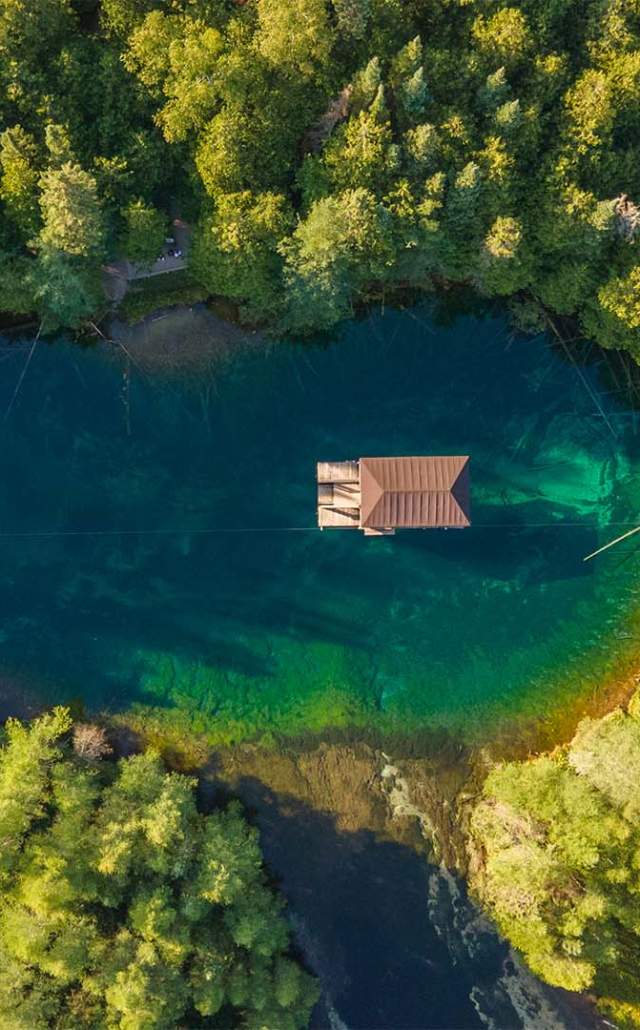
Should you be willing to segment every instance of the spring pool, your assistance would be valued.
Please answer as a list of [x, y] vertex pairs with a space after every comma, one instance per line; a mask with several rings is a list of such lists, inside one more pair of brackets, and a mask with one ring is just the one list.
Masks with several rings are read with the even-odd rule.
[[[330, 344], [241, 344], [181, 375], [155, 374], [136, 361], [135, 335], [121, 348], [82, 349], [71, 343], [39, 344], [10, 415], [0, 429], [0, 683], [43, 692], [49, 702], [81, 697], [94, 708], [151, 708], [158, 719], [177, 719], [222, 741], [357, 726], [407, 732], [424, 725], [475, 731], [515, 717], [538, 718], [598, 686], [622, 652], [633, 648], [638, 571], [634, 538], [586, 565], [582, 556], [635, 523], [640, 507], [639, 442], [630, 398], [597, 358], [579, 369], [547, 338], [512, 338], [501, 318], [460, 317], [443, 327], [420, 306], [408, 312], [391, 311], [349, 324]], [[377, 455], [471, 454], [472, 528], [460, 531], [408, 531], [368, 540], [356, 531], [315, 531], [315, 460]], [[207, 315], [198, 311], [167, 318], [161, 328], [177, 348], [208, 330]], [[28, 341], [0, 351], [0, 403], [8, 404], [28, 351]]]

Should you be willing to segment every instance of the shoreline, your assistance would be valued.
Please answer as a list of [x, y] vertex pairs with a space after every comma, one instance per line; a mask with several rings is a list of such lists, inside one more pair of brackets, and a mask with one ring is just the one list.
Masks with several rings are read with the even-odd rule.
[[[633, 689], [640, 667], [640, 651], [635, 644], [626, 648], [609, 632], [606, 648], [595, 656], [596, 666], [605, 666], [604, 672], [593, 675], [590, 668], [591, 654], [577, 661], [577, 671], [561, 668], [552, 676], [540, 676], [541, 693], [546, 694], [545, 683], [558, 682], [553, 692], [563, 697], [562, 683], [566, 678], [568, 699], [550, 703], [533, 714], [518, 711], [518, 702], [493, 705], [464, 739], [465, 746], [481, 746], [493, 757], [521, 757], [538, 750], [547, 750], [569, 739], [581, 717], [599, 715], [623, 702]], [[189, 308], [172, 308], [164, 314], [151, 315], [133, 327], [113, 319], [109, 325], [114, 341], [96, 344], [111, 361], [116, 355], [162, 381], [165, 375], [187, 377], [197, 374], [205, 363], [212, 371], [228, 361], [238, 348], [269, 348], [275, 345], [259, 331], [243, 328], [228, 318], [230, 312], [216, 313], [202, 303]], [[383, 747], [394, 743], [401, 735], [396, 728], [410, 721], [402, 712], [390, 713], [387, 719], [367, 721], [367, 711], [360, 720], [345, 729], [349, 739], [373, 740]], [[425, 733], [459, 736], [459, 722], [441, 720], [426, 713], [417, 719], [405, 735], [408, 748]], [[306, 737], [304, 725], [296, 732], [280, 732], [277, 723], [256, 729], [256, 736], [249, 734], [243, 739], [248, 743], [259, 743], [258, 734], [272, 735], [275, 745], [295, 746], [297, 736]], [[215, 739], [208, 741], [205, 733], [193, 733], [200, 750], [220, 744]], [[189, 712], [179, 713], [177, 733], [189, 730]], [[640, 626], [640, 611], [629, 611], [623, 616]], [[335, 739], [331, 726], [319, 731], [324, 739]], [[171, 729], [158, 725], [157, 736], [172, 736]]]
[[[337, 842], [346, 836], [355, 848], [379, 855], [385, 846], [400, 848], [407, 862], [430, 860], [435, 869], [464, 873], [466, 866], [464, 839], [466, 819], [490, 763], [502, 757], [525, 757], [535, 750], [558, 746], [571, 736], [579, 719], [615, 708], [632, 691], [640, 660], [632, 640], [623, 644], [613, 631], [606, 633], [606, 650], [599, 664], [607, 668], [615, 655], [615, 670], [574, 693], [567, 703], [552, 705], [535, 716], [501, 720], [492, 739], [483, 724], [480, 742], [462, 741], [453, 730], [440, 729], [426, 717], [414, 732], [386, 734], [364, 724], [344, 730], [353, 740], [333, 741], [330, 727], [304, 740], [273, 736], [271, 748], [247, 741], [224, 749], [208, 743], [203, 735], [189, 734], [187, 713], [176, 725], [175, 736], [184, 735], [183, 751], [159, 729], [156, 741], [173, 764], [193, 770], [206, 763], [210, 792], [235, 793], [264, 822], [275, 809], [288, 826], [294, 825], [296, 812], [332, 832]], [[120, 345], [127, 361], [136, 363], [155, 376], [161, 388], [163, 374], [199, 377], [203, 364], [214, 369], [229, 358], [237, 346], [270, 346], [258, 333], [247, 334], [218, 315], [214, 334], [211, 312], [198, 307], [181, 310], [178, 321], [189, 330], [176, 331], [175, 320], [156, 316], [135, 327], [124, 327]], [[575, 664], [587, 669], [587, 661], [567, 663], [558, 679], [580, 684]], [[118, 747], [135, 748], [141, 740], [123, 732]], [[122, 727], [131, 724], [131, 712], [124, 711], [119, 717]], [[120, 348], [116, 345], [102, 348], [112, 361]], [[210, 349], [200, 346], [205, 323]], [[333, 813], [330, 825], [317, 816]], [[299, 862], [299, 856], [291, 853], [287, 861]], [[139, 713], [140, 727], [144, 729], [144, 711]], [[640, 616], [624, 609], [630, 620]]]
[[[424, 761], [400, 759], [364, 744], [322, 745], [302, 755], [287, 750], [270, 753], [249, 746], [216, 753], [204, 773], [200, 792], [206, 803], [238, 797], [258, 827], [265, 856], [289, 902], [295, 939], [307, 962], [321, 978], [324, 996], [312, 1027], [334, 1025], [326, 1014], [333, 1012], [348, 1025], [362, 1026], [371, 999], [380, 1009], [393, 1003], [383, 982], [392, 970], [391, 980], [407, 979], [404, 989], [415, 995], [415, 983], [428, 980], [428, 973], [416, 978], [415, 961], [420, 950], [448, 979], [445, 962], [455, 968], [462, 989], [483, 1025], [521, 1025], [532, 1030], [542, 1012], [547, 1030], [582, 1030], [604, 1026], [588, 995], [577, 995], [543, 984], [524, 967], [466, 892], [464, 856], [464, 831], [458, 819], [457, 798], [470, 789], [468, 766], [428, 767]], [[366, 972], [344, 943], [350, 940], [348, 923], [368, 921]], [[443, 850], [439, 845], [445, 823], [456, 831]], [[402, 1026], [422, 1026], [409, 1013], [404, 1011]], [[429, 1001], [418, 988], [421, 1004], [428, 1010]], [[385, 1025], [397, 1025], [388, 1009]]]

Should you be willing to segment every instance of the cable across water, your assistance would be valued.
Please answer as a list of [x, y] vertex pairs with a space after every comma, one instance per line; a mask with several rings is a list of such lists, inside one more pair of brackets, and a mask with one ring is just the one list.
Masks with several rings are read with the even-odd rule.
[[[260, 527], [230, 527], [133, 529], [129, 528], [49, 530], [0, 530], [0, 539], [50, 538], [59, 537], [92, 537], [139, 536], [237, 535], [255, 533], [268, 533], [323, 532], [319, 526], [264, 526]], [[611, 527], [634, 527], [638, 523], [633, 521], [619, 521], [609, 522], [604, 525], [574, 521], [575, 522], [487, 523], [472, 523], [467, 529], [504, 529], [519, 530], [541, 528], [564, 528], [605, 529]]]

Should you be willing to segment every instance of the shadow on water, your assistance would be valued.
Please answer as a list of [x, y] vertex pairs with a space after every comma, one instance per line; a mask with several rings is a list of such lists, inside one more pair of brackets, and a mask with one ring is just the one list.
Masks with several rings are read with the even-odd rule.
[[[372, 705], [447, 720], [518, 695], [534, 706], [531, 683], [555, 672], [559, 662], [581, 656], [622, 611], [633, 569], [622, 565], [613, 590], [604, 563], [585, 566], [581, 559], [601, 542], [607, 521], [628, 518], [639, 445], [630, 420], [618, 419], [629, 430], [614, 441], [593, 414], [594, 400], [573, 367], [541, 339], [507, 341], [508, 328], [484, 307], [480, 316], [437, 320], [425, 305], [348, 324], [330, 347], [277, 345], [234, 351], [223, 364], [170, 382], [133, 370], [127, 433], [118, 354], [60, 346], [39, 348], [2, 435], [0, 454], [0, 530], [85, 531], [96, 536], [0, 541], [0, 575], [8, 586], [0, 596], [1, 672], [21, 664], [68, 693], [83, 692], [93, 706], [139, 700], [215, 712], [215, 693], [224, 694], [235, 718], [290, 713], [327, 684], [346, 692], [368, 690]], [[394, 539], [364, 540], [359, 533], [245, 533], [241, 530], [315, 526], [315, 460], [368, 454], [470, 453], [472, 457], [472, 528], [461, 532], [399, 533]], [[176, 357], [191, 342], [192, 321], [175, 314], [162, 322]], [[626, 401], [615, 395], [605, 401], [614, 418]], [[111, 536], [119, 527], [142, 536]], [[583, 373], [597, 384], [595, 365]]]
[[[255, 777], [247, 776], [234, 783], [233, 794], [240, 797], [259, 829], [264, 857], [286, 898], [296, 944], [320, 980], [324, 993], [313, 1015], [311, 1027], [345, 1026], [353, 1030], [472, 1030], [488, 1025], [514, 1028], [537, 1025], [535, 1019], [524, 1022], [509, 997], [508, 979], [516, 975], [508, 957], [508, 949], [468, 901], [462, 883], [442, 874], [411, 847], [379, 837], [369, 830], [340, 831], [333, 816], [286, 794], [276, 793]], [[529, 979], [529, 1018], [542, 1001], [557, 1017], [557, 1026], [572, 1030], [587, 1030], [600, 1024], [588, 1007], [564, 992], [555, 992]], [[226, 800], [228, 787], [208, 785], [216, 800]]]
[[333, 818], [289, 797], [276, 795], [257, 779], [247, 777], [239, 782], [236, 789], [260, 828], [262, 848], [269, 867], [275, 872], [297, 922], [297, 937], [323, 985], [325, 997], [312, 1024], [316, 1027], [326, 1026], [326, 1005], [331, 1003], [341, 1019], [349, 1028], [423, 1030], [427, 1027], [457, 1026], [470, 1028], [482, 1026], [468, 998], [469, 986], [459, 974], [451, 976], [450, 956], [430, 922], [427, 908], [429, 867], [421, 856], [398, 843], [378, 840], [370, 831], [338, 832]]
[[[473, 569], [477, 575], [507, 582], [519, 579], [521, 583], [535, 584], [590, 576], [593, 570], [582, 562], [582, 558], [597, 546], [598, 534], [592, 525], [562, 525], [562, 519], [555, 525], [535, 526], [535, 514], [505, 513], [504, 509], [485, 509], [467, 531], [459, 532], [454, 530], [437, 532], [415, 531], [398, 535], [394, 545], [400, 552], [408, 550], [429, 559], [435, 557], [454, 566], [462, 566], [466, 569]], [[451, 546], [451, 536], [455, 536], [455, 546]]]

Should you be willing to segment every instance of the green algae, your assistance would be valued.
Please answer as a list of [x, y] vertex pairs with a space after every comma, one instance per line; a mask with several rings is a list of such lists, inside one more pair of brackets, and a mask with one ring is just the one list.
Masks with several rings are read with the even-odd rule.
[[[581, 373], [545, 339], [509, 339], [501, 320], [463, 317], [447, 328], [434, 325], [424, 309], [389, 313], [352, 324], [333, 345], [237, 346], [215, 362], [170, 381], [129, 367], [130, 383], [123, 391], [121, 353], [83, 352], [63, 344], [39, 351], [4, 434], [0, 463], [4, 488], [0, 501], [0, 531], [87, 531], [87, 536], [0, 538], [0, 570], [8, 587], [0, 603], [3, 678], [19, 673], [46, 684], [51, 701], [80, 696], [92, 707], [132, 713], [134, 724], [167, 737], [195, 731], [213, 743], [342, 732], [412, 735], [425, 726], [442, 727], [480, 740], [515, 722], [551, 725], [559, 710], [597, 700], [614, 674], [632, 670], [637, 653], [639, 568], [633, 539], [586, 565], [583, 556], [634, 522], [640, 503], [637, 472], [640, 442], [626, 394], [608, 390], [603, 359], [593, 360]], [[373, 541], [349, 531], [315, 532], [315, 460], [402, 453], [470, 453], [473, 527], [463, 531], [412, 531]], [[188, 325], [175, 316], [162, 332], [186, 333]], [[19, 369], [19, 355], [10, 351], [3, 368]]]

